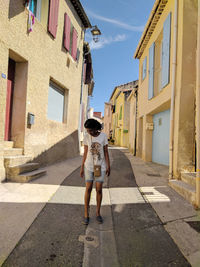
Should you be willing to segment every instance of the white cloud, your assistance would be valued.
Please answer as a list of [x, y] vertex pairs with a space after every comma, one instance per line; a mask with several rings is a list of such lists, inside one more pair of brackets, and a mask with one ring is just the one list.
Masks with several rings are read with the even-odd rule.
[[120, 34], [114, 37], [106, 37], [102, 36], [100, 37], [98, 42], [95, 43], [92, 39], [90, 42], [90, 47], [91, 51], [93, 49], [100, 49], [107, 45], [111, 44], [112, 43], [124, 41], [128, 38], [127, 37], [125, 34], [120, 35]]
[[129, 30], [137, 32], [142, 32], [144, 30], [144, 26], [133, 26], [122, 22], [117, 20], [104, 17], [97, 14], [89, 10], [87, 10], [87, 14], [88, 14], [92, 17], [96, 19], [110, 23], [118, 26], [119, 27]]

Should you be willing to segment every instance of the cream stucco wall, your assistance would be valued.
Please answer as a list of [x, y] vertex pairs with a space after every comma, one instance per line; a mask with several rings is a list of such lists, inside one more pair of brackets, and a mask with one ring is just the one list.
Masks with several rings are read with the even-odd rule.
[[175, 108], [174, 143], [174, 173], [175, 177], [179, 177], [181, 171], [194, 171], [195, 161], [195, 93], [196, 71], [196, 53], [197, 31], [197, 0], [194, 1], [188, 0], [179, 1], [179, 11], [178, 22], [179, 28], [178, 35], [177, 58], [177, 68], [176, 87]]
[[111, 128], [112, 118], [112, 113], [111, 106], [113, 106], [109, 103], [105, 103], [104, 106], [104, 127], [103, 132], [106, 133], [106, 134], [109, 139], [110, 135]]
[[[169, 13], [170, 12], [174, 13], [174, 2], [173, 0], [169, 0], [160, 18], [158, 23], [155, 28], [154, 32], [153, 32], [149, 41], [140, 59], [139, 64], [139, 80], [138, 103], [138, 117], [142, 117], [146, 114], [150, 114], [152, 115], [161, 111], [169, 109], [170, 105], [171, 91], [171, 78], [169, 84], [158, 93], [157, 96], [152, 98], [153, 99], [148, 100], [148, 83], [149, 75], [148, 71], [149, 65], [149, 48], [151, 47], [152, 43], [156, 41], [158, 38], [163, 29], [163, 24]], [[147, 55], [147, 73], [146, 77], [142, 82], [142, 65], [144, 60]], [[171, 43], [172, 44], [173, 41], [173, 27], [171, 27]], [[170, 52], [171, 56], [173, 52], [173, 47], [171, 45]], [[171, 25], [173, 25], [173, 20], [174, 18], [172, 14]], [[172, 69], [170, 66], [170, 77], [171, 77], [172, 73]], [[172, 57], [170, 57], [170, 65], [172, 64]]]
[[4, 150], [3, 152], [4, 145], [4, 134], [5, 130], [4, 126], [5, 116], [5, 110], [6, 96], [7, 80], [6, 78], [2, 78], [2, 74], [6, 74], [7, 76], [8, 60], [8, 50], [2, 42], [0, 42], [0, 59], [1, 57], [0, 64], [0, 88], [0, 181], [4, 180], [5, 176], [4, 161]]
[[[77, 132], [79, 119], [81, 81], [84, 33], [84, 28], [70, 1], [60, 0], [59, 10], [57, 34], [54, 40], [47, 31], [48, 1], [44, 0], [42, 9], [41, 22], [35, 19], [35, 24], [31, 33], [27, 34], [27, 28], [28, 10], [22, 5], [23, 1], [17, 1], [12, 6], [9, 1], [0, 0], [1, 9], [0, 14], [0, 72], [7, 74], [9, 57], [16, 61], [16, 81], [14, 92], [18, 96], [14, 98], [16, 111], [13, 117], [13, 128], [12, 137], [15, 142], [15, 147], [20, 147], [24, 148], [24, 155], [28, 154], [45, 164], [76, 155], [78, 152], [78, 136]], [[49, 83], [51, 79], [58, 85], [65, 90], [65, 94], [67, 99], [65, 119], [64, 123], [49, 120], [47, 117], [48, 97]], [[74, 61], [69, 53], [62, 47], [63, 41], [64, 13], [65, 12], [69, 15], [72, 23], [78, 34], [78, 40], [77, 45], [80, 51], [80, 55], [78, 63]], [[0, 105], [3, 109], [1, 115], [0, 125], [2, 142], [4, 138], [6, 96], [7, 80], [0, 77], [1, 86], [0, 95]], [[35, 124], [30, 128], [27, 127], [27, 114], [29, 111], [35, 115]], [[19, 111], [20, 101], [23, 105]]]
[[129, 130], [129, 141], [128, 139], [129, 144], [128, 146], [131, 153], [135, 154], [135, 145], [136, 129], [136, 120], [135, 122], [136, 116], [136, 99], [132, 93], [131, 92], [130, 98], [129, 96], [128, 100], [130, 104], [130, 108], [129, 117], [130, 118], [128, 130]]
[[[152, 149], [152, 130], [146, 129], [147, 123], [152, 123], [152, 115], [168, 109], [170, 109], [171, 100], [172, 74], [172, 56], [174, 52], [173, 42], [174, 34], [174, 14], [175, 0], [169, 0], [166, 5], [162, 14], [140, 59], [139, 68], [139, 84], [138, 97], [137, 150], [137, 154], [147, 161], [151, 161]], [[195, 64], [196, 36], [197, 14], [197, 1], [189, 0], [185, 0], [181, 1], [178, 1], [178, 18], [177, 51], [177, 60], [175, 89], [174, 136], [173, 169], [174, 173], [174, 177], [179, 177], [181, 171], [194, 166], [194, 131], [195, 98], [194, 94], [195, 90]], [[149, 100], [148, 99], [148, 82], [149, 76], [148, 72], [149, 62], [149, 49], [153, 43], [160, 38], [163, 28], [163, 24], [169, 13], [171, 11], [171, 36], [170, 59], [170, 80], [168, 85], [160, 91], [155, 88], [156, 96]], [[142, 64], [147, 55], [147, 73], [146, 78], [142, 82]]]
[[[115, 139], [116, 128], [117, 124], [117, 115], [116, 117], [117, 113], [115, 112], [112, 113], [111, 125], [112, 135], [113, 139]], [[113, 92], [112, 97], [111, 95], [110, 101], [114, 107], [116, 104], [116, 97], [119, 92], [119, 88], [116, 87]], [[115, 106], [115, 110], [116, 112], [116, 108]]]
[[[124, 94], [121, 92], [119, 96], [116, 99], [115, 113], [116, 121], [115, 139], [115, 144], [121, 146], [123, 146], [123, 127], [124, 111]], [[122, 115], [120, 120], [120, 109], [122, 106]]]

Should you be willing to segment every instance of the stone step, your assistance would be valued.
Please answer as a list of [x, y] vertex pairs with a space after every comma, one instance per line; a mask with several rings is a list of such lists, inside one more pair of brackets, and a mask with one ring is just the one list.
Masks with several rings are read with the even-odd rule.
[[14, 144], [14, 142], [12, 141], [4, 141], [4, 148], [13, 148]]
[[30, 172], [38, 169], [39, 167], [39, 163], [25, 163], [25, 164], [12, 167], [8, 167], [6, 168], [6, 172], [7, 178], [10, 177], [20, 174], [27, 172]]
[[21, 165], [26, 163], [32, 160], [32, 157], [28, 156], [23, 156], [23, 155], [21, 156], [8, 156], [4, 157], [4, 165], [7, 169], [7, 167], [12, 167]]
[[4, 157], [9, 156], [18, 156], [23, 154], [23, 149], [21, 148], [4, 148]]
[[194, 186], [188, 184], [180, 180], [169, 180], [169, 185], [177, 192], [181, 195], [192, 204], [194, 205], [195, 203], [195, 195], [196, 191]]
[[42, 169], [41, 169], [34, 171], [25, 173], [18, 175], [13, 176], [11, 177], [7, 177], [7, 181], [22, 183], [25, 183], [33, 180], [42, 176], [46, 174], [46, 170]]
[[188, 184], [192, 185], [196, 187], [196, 172], [189, 172], [185, 173], [187, 172], [182, 172], [181, 175], [181, 180]]

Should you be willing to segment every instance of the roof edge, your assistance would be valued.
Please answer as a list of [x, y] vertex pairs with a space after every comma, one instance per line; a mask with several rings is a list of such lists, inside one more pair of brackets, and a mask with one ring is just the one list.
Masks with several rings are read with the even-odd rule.
[[135, 51], [134, 56], [135, 60], [137, 57], [139, 60], [140, 56], [139, 53], [145, 39], [147, 35], [149, 29], [154, 18], [159, 6], [161, 2], [162, 2], [165, 6], [168, 1], [169, 0], [156, 0], [152, 9], [149, 17], [144, 30], [137, 47]]
[[115, 92], [117, 88], [120, 90], [120, 87], [123, 86], [133, 83], [134, 83], [133, 88], [136, 88], [134, 87], [138, 85], [138, 80], [133, 80], [135, 81], [127, 82], [129, 83], [119, 85], [115, 87], [113, 91], [109, 100], [110, 101]]
[[70, 1], [75, 9], [84, 26], [86, 28], [91, 28], [92, 26], [88, 18], [82, 5], [79, 0], [70, 0]]

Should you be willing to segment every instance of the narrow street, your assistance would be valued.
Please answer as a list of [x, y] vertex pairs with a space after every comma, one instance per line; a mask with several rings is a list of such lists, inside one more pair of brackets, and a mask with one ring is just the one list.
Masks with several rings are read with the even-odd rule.
[[[0, 267], [175, 267], [200, 267], [200, 74], [200, 0], [143, 0], [137, 1], [125, 0], [110, 1], [62, 0], [13, 0], [1, 1], [0, 23], [0, 225]], [[103, 196], [100, 215], [99, 209], [102, 187], [94, 182], [93, 188], [87, 184], [87, 190], [85, 195], [84, 167], [86, 181], [93, 179], [93, 173], [102, 183], [105, 173], [110, 174], [103, 183]], [[88, 197], [92, 188], [90, 207], [88, 207]], [[96, 187], [97, 189], [98, 210], [96, 206]], [[87, 203], [85, 208], [84, 197]]]
[[[84, 188], [84, 182], [79, 175], [79, 168], [68, 175], [49, 200], [23, 236], [2, 266], [6, 267], [41, 266], [88, 266], [94, 267], [103, 266], [107, 267], [114, 266], [121, 266], [125, 267], [134, 266], [191, 266], [187, 261], [168, 233], [165, 229], [163, 224], [152, 207], [146, 200], [145, 196], [152, 195], [152, 192], [145, 191], [145, 188], [138, 188], [135, 179], [130, 162], [126, 155], [121, 151], [117, 149], [110, 149], [111, 161], [111, 176], [105, 180], [103, 192], [102, 215], [105, 222], [101, 225], [97, 224], [95, 217], [95, 190], [92, 194], [90, 213], [90, 223], [87, 227], [82, 224]], [[33, 186], [37, 184], [39, 180], [36, 180], [30, 184]], [[40, 178], [39, 183], [42, 184], [42, 178]], [[49, 181], [49, 185], [52, 185], [52, 181]]]

